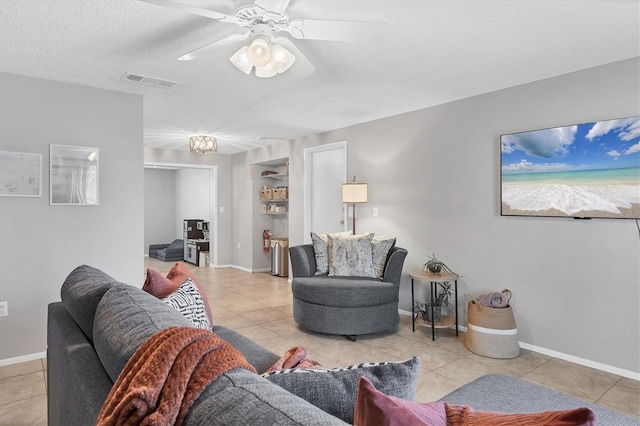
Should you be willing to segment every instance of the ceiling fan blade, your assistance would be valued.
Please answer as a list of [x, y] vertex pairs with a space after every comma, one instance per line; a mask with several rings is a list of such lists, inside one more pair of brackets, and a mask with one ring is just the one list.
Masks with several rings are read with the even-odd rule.
[[374, 41], [381, 41], [387, 38], [391, 32], [391, 26], [385, 23], [379, 22], [343, 21], [314, 20], [310, 19], [298, 19], [290, 22], [289, 28], [285, 29], [295, 38], [304, 39], [338, 41], [367, 42]]
[[173, 9], [190, 13], [223, 22], [238, 24], [238, 21], [235, 17], [219, 12], [207, 10], [171, 0], [138, 0], [140, 1]]
[[274, 12], [279, 14], [283, 13], [288, 6], [290, 0], [255, 0], [255, 5], [265, 10], [270, 12]]
[[242, 34], [234, 34], [218, 40], [203, 46], [183, 55], [177, 58], [180, 60], [192, 60], [197, 58], [212, 51], [221, 47], [229, 45], [239, 41], [245, 40], [250, 37], [251, 32], [249, 31]]
[[293, 64], [290, 69], [291, 73], [298, 77], [306, 77], [314, 73], [316, 69], [315, 67], [289, 39], [285, 37], [278, 37], [274, 38], [275, 42], [290, 51], [296, 58]]

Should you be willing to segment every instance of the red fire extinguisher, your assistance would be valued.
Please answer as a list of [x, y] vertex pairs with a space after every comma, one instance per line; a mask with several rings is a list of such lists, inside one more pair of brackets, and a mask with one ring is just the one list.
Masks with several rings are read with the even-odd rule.
[[270, 251], [270, 247], [271, 233], [269, 230], [264, 230], [263, 233], [263, 252], [267, 253]]

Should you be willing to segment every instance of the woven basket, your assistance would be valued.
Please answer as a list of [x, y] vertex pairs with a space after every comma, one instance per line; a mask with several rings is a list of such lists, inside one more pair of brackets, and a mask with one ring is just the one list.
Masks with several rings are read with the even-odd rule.
[[491, 358], [514, 358], [518, 356], [520, 351], [518, 340], [517, 329], [513, 312], [511, 305], [504, 308], [492, 308], [482, 306], [474, 300], [468, 303], [467, 320], [466, 345], [469, 350], [479, 355]]

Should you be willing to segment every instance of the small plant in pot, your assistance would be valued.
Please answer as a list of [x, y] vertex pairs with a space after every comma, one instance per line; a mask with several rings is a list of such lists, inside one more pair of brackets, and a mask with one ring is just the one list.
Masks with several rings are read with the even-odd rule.
[[454, 272], [444, 263], [436, 258], [434, 253], [432, 256], [428, 256], [429, 260], [423, 265], [423, 270], [428, 271], [432, 273], [440, 273], [443, 271], [454, 274]]
[[449, 301], [449, 297], [453, 295], [452, 285], [447, 282], [440, 283], [440, 288], [434, 301], [433, 308], [433, 312], [434, 322], [432, 319], [431, 302], [423, 302], [419, 300], [415, 300], [414, 312], [420, 315], [423, 320], [436, 323], [436, 324], [440, 322], [442, 318], [442, 308], [450, 305]]

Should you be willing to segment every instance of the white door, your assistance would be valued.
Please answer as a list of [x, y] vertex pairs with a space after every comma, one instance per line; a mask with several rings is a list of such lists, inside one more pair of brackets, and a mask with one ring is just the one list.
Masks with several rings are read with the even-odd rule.
[[310, 231], [321, 233], [346, 231], [346, 211], [345, 206], [342, 202], [342, 183], [346, 182], [347, 170], [346, 141], [334, 143], [305, 149], [305, 192], [304, 196], [305, 202], [305, 241], [310, 242]]

